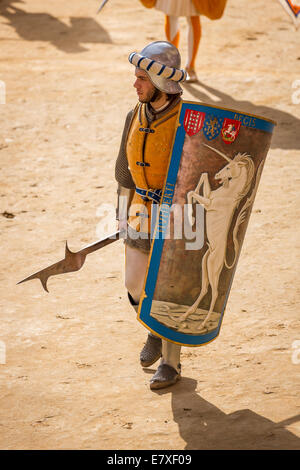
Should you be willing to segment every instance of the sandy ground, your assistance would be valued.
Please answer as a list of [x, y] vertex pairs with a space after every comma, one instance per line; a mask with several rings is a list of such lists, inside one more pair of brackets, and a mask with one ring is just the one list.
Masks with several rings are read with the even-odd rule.
[[[33, 0], [15, 1], [0, 0], [0, 79], [6, 83], [6, 103], [0, 107], [0, 227], [1, 264], [0, 279], [1, 329], [0, 400], [0, 447], [4, 449], [300, 449], [299, 373], [300, 369], [299, 290], [299, 205], [300, 105], [292, 102], [292, 83], [300, 77], [300, 31], [296, 32], [277, 1], [266, 1], [229, 0], [223, 20], [214, 22], [203, 19], [203, 36], [196, 66], [201, 84], [185, 86], [183, 99], [201, 101], [264, 116], [278, 122], [261, 181], [220, 334], [215, 342], [200, 348], [184, 348], [182, 355], [183, 379], [175, 387], [156, 393], [149, 390], [149, 380], [155, 369], [142, 370], [137, 358], [147, 334], [129, 306], [123, 284], [123, 246], [120, 241], [90, 256], [80, 272], [49, 279], [50, 295], [43, 291], [38, 280], [16, 286], [18, 280], [63, 257], [65, 239], [74, 251], [98, 239], [96, 230], [100, 220], [99, 206], [104, 203], [115, 204], [114, 165], [126, 113], [137, 101], [132, 85], [134, 70], [127, 60], [128, 54], [153, 40], [164, 39], [164, 17], [159, 11], [144, 9], [137, 0], [111, 0], [100, 15], [95, 15], [99, 2], [92, 0], [69, 2]], [[182, 38], [180, 48], [184, 62], [186, 55], [186, 21], [181, 18]]]

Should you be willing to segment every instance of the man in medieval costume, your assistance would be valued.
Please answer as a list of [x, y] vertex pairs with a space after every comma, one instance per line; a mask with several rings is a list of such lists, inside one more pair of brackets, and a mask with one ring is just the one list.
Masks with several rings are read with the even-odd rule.
[[200, 15], [203, 15], [213, 20], [221, 18], [225, 8], [227, 0], [141, 0], [142, 4], [148, 8], [154, 7], [158, 10], [162, 11], [165, 15], [165, 32], [167, 40], [178, 48], [180, 36], [179, 17], [186, 17], [188, 25], [188, 44], [187, 59], [185, 69], [187, 73], [187, 82], [194, 82], [198, 81], [195, 69], [195, 63], [198, 51], [202, 33], [201, 28]]
[[[127, 206], [124, 212], [118, 205], [117, 214], [120, 229], [126, 227], [128, 233], [125, 242], [125, 282], [131, 304], [137, 308], [143, 288], [147, 268], [151, 242], [151, 215], [158, 206], [167, 171], [177, 117], [181, 100], [182, 89], [179, 84], [187, 77], [184, 71], [180, 69], [181, 58], [177, 48], [168, 41], [157, 41], [147, 45], [140, 53], [132, 53], [128, 59], [135, 67], [135, 86], [139, 102], [127, 116], [115, 169], [115, 176], [118, 183], [119, 200], [127, 200]], [[161, 358], [160, 364], [150, 383], [150, 389], [162, 388], [176, 383], [180, 376], [180, 345], [162, 339], [150, 332], [145, 345], [140, 354], [140, 362], [143, 367], [149, 367]]]

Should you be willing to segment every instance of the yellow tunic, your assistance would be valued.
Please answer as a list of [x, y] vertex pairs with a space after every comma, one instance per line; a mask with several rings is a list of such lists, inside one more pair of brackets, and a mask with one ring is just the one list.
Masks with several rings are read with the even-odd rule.
[[[132, 178], [136, 187], [144, 190], [159, 189], [163, 189], [168, 167], [175, 131], [178, 112], [180, 103], [179, 103], [162, 117], [154, 121], [149, 126], [146, 116], [145, 104], [140, 104], [138, 109], [133, 117], [128, 134], [126, 150], [129, 167]], [[135, 193], [130, 207], [128, 224], [135, 230], [149, 233], [151, 226], [151, 209], [152, 201], [146, 201], [139, 194]]]

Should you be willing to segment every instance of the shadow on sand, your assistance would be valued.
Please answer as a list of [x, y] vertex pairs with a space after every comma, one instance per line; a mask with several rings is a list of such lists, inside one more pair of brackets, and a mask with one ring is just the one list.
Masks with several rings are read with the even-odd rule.
[[94, 19], [89, 17], [69, 17], [70, 26], [51, 15], [46, 13], [29, 13], [13, 5], [16, 3], [24, 3], [20, 0], [2, 0], [0, 3], [0, 16], [7, 20], [6, 24], [14, 28], [20, 38], [27, 41], [40, 41], [49, 42], [58, 49], [67, 53], [77, 53], [89, 50], [83, 46], [82, 43], [113, 43], [107, 31]]
[[[300, 150], [300, 140], [299, 136], [300, 132], [300, 120], [291, 114], [281, 110], [263, 105], [256, 105], [249, 101], [237, 100], [231, 96], [204, 83], [200, 82], [193, 84], [183, 84], [183, 87], [198, 101], [219, 107], [227, 108], [263, 117], [274, 121], [278, 124], [275, 128], [271, 143], [271, 148]], [[219, 101], [215, 101], [211, 98], [210, 93], [219, 99]]]
[[171, 393], [174, 421], [178, 424], [180, 437], [186, 442], [185, 450], [255, 450], [295, 450], [300, 448], [300, 438], [284, 428], [286, 426], [300, 420], [300, 415], [293, 417], [281, 422], [276, 423], [248, 409], [239, 410], [229, 414], [225, 413], [212, 404], [202, 398], [196, 391], [197, 381], [190, 378], [184, 377], [176, 385], [168, 389], [153, 392], [159, 394]]

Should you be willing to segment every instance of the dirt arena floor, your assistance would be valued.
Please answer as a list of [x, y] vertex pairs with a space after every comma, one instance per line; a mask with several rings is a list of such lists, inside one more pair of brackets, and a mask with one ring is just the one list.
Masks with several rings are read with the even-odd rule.
[[[156, 368], [142, 369], [139, 364], [139, 353], [146, 337], [146, 330], [137, 320], [128, 302], [124, 284], [124, 255], [122, 242], [117, 242], [89, 256], [81, 271], [50, 279], [48, 295], [37, 280], [16, 286], [19, 280], [63, 257], [65, 240], [74, 251], [97, 240], [104, 204], [116, 204], [114, 166], [126, 113], [135, 105], [134, 70], [127, 59], [129, 53], [140, 49], [153, 40], [165, 39], [163, 14], [158, 11], [145, 9], [138, 0], [110, 0], [100, 14], [95, 15], [101, 0], [78, 0], [74, 2], [31, 0], [0, 0], [0, 80], [6, 84], [6, 103], [0, 106], [0, 236], [1, 256], [0, 285], [1, 326], [0, 331], [0, 449], [300, 449], [300, 425], [299, 379], [300, 365], [299, 277], [300, 91], [300, 36], [278, 2], [259, 0], [229, 0], [224, 16], [219, 22], [202, 18], [203, 34], [197, 64], [200, 84], [184, 85], [184, 99], [203, 102], [263, 116], [278, 122], [268, 155], [219, 337], [208, 346], [182, 349], [183, 378], [177, 385], [160, 392], [150, 392], [149, 381]], [[186, 20], [181, 18], [181, 51], [184, 65], [186, 54]]]

